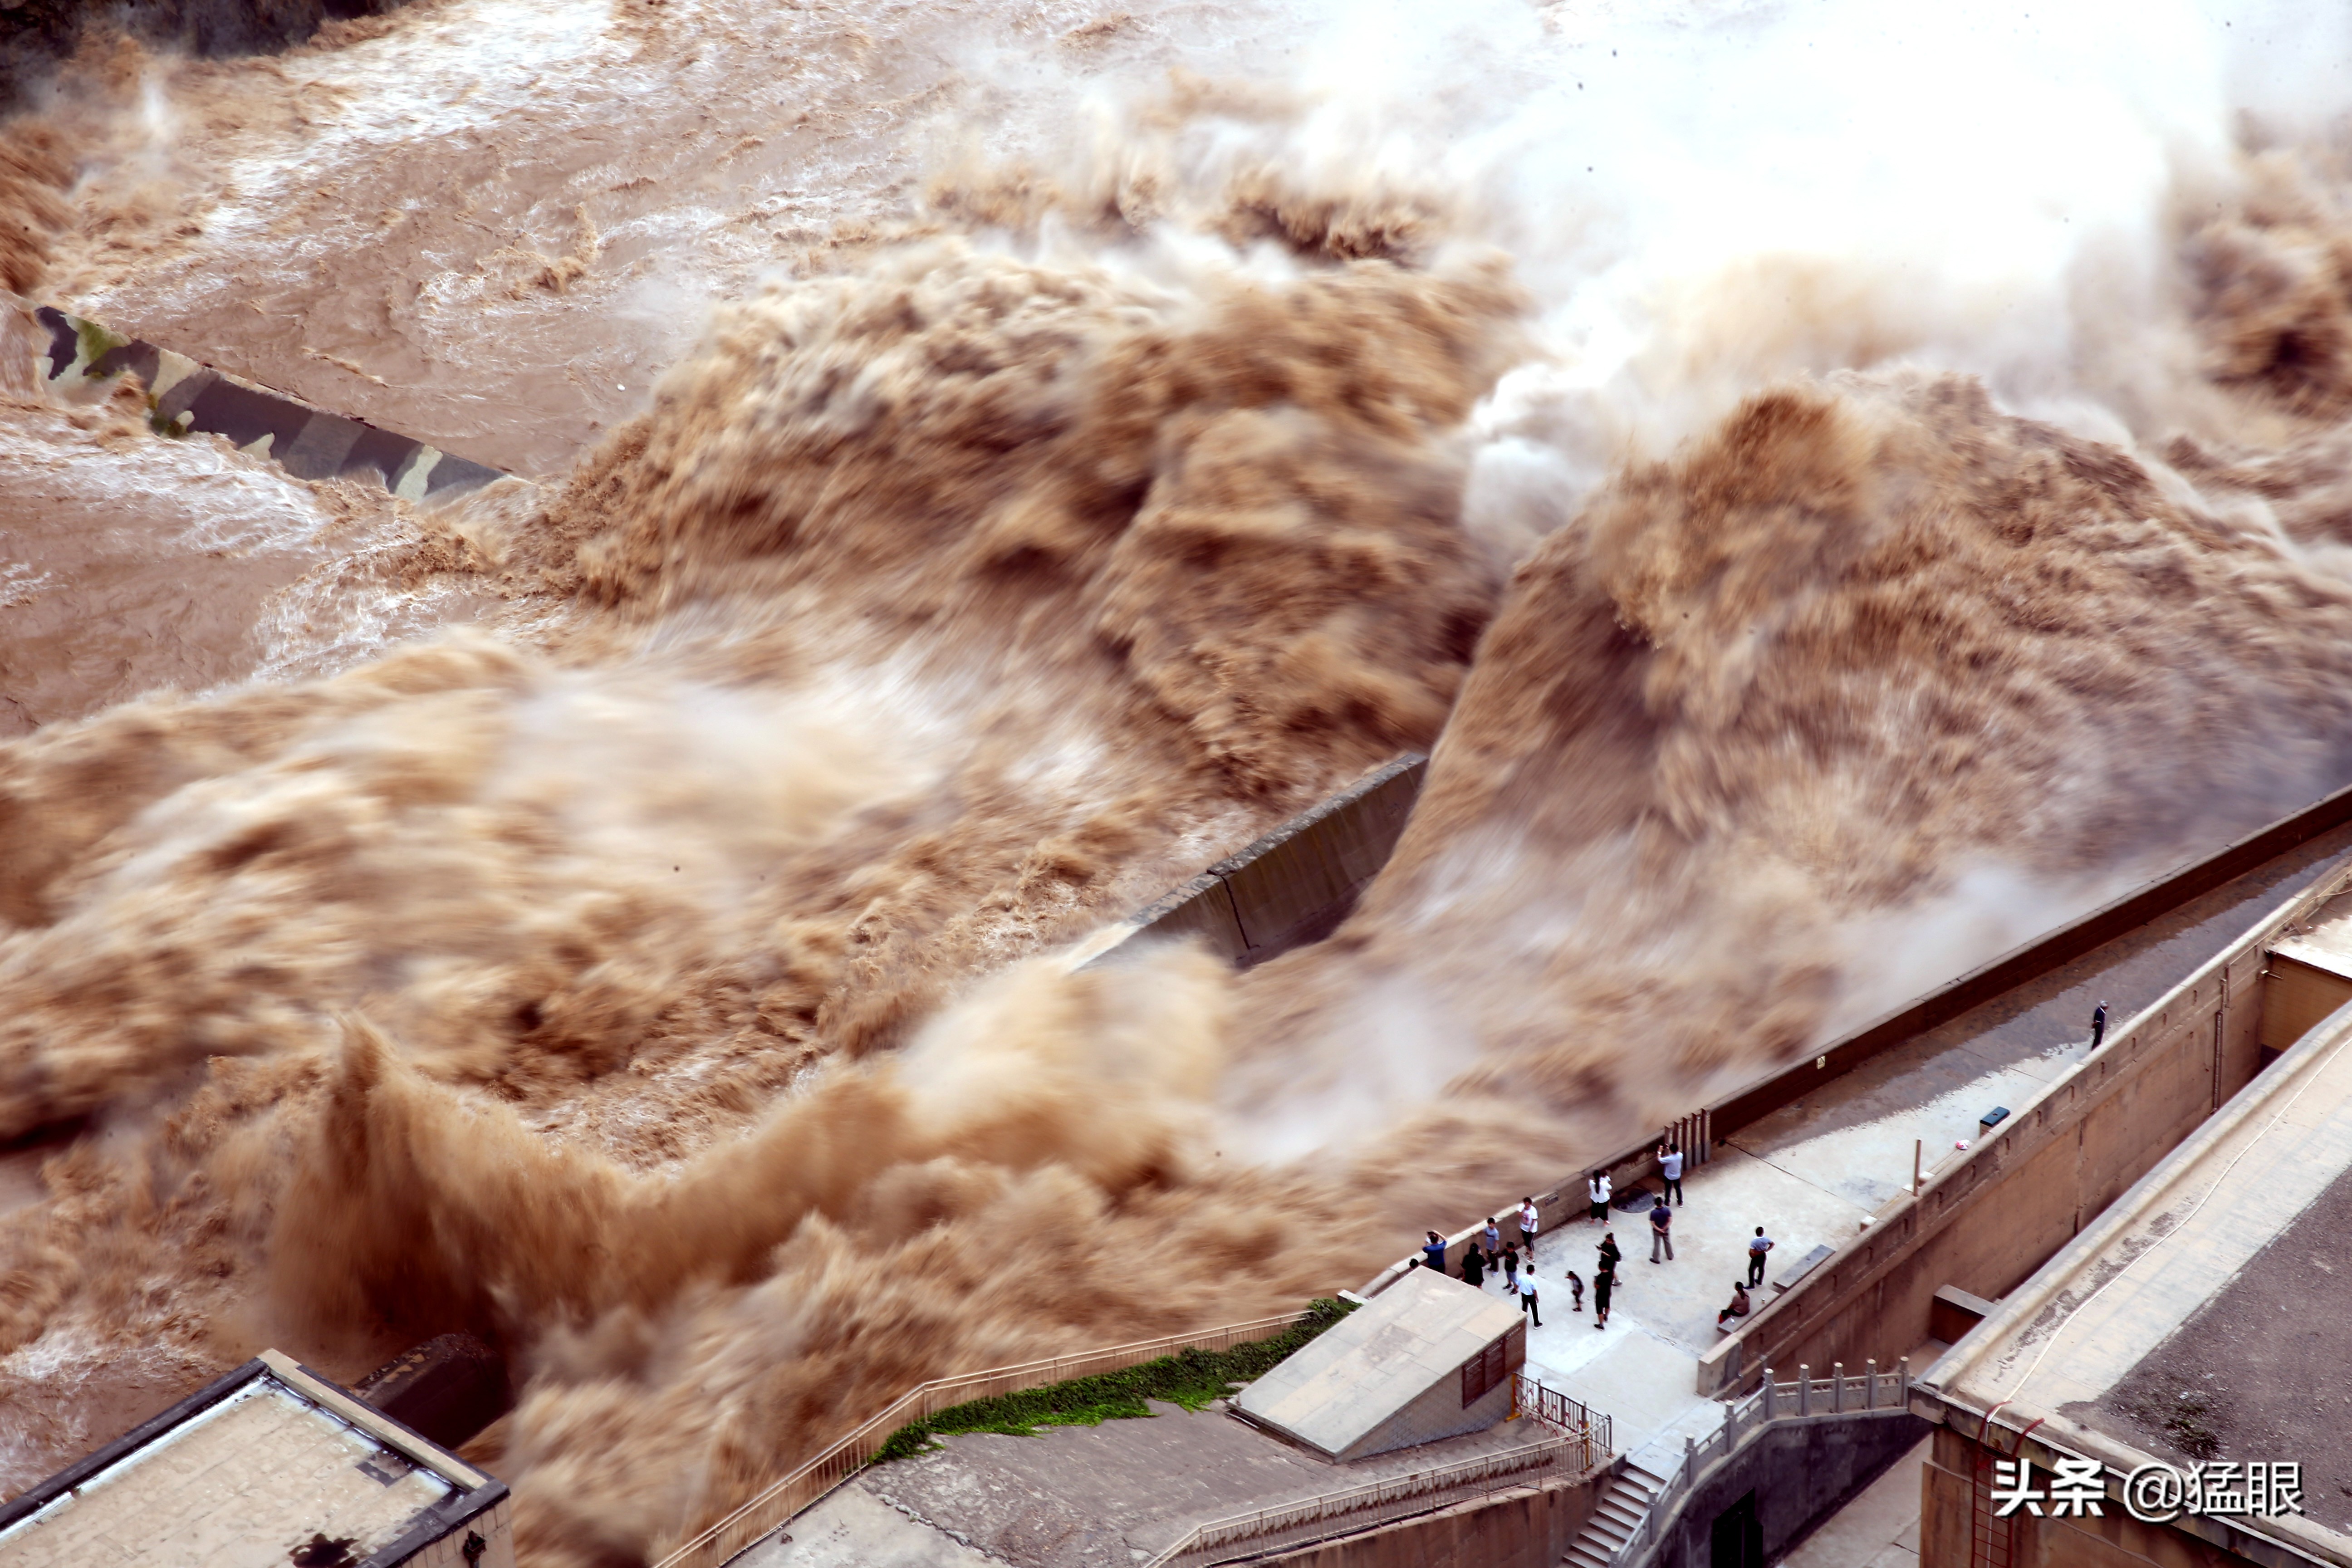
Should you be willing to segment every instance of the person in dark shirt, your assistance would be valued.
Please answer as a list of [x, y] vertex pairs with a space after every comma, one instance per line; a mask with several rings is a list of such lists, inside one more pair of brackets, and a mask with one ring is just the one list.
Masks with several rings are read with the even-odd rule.
[[1615, 1265], [1622, 1258], [1622, 1254], [1614, 1238], [1613, 1229], [1605, 1230], [1598, 1249], [1599, 1260], [1596, 1272], [1612, 1272]]
[[1662, 1192], [1657, 1197], [1649, 1217], [1653, 1238], [1653, 1250], [1651, 1261], [1654, 1264], [1660, 1261], [1659, 1254], [1662, 1248], [1666, 1261], [1675, 1259], [1670, 1228], [1673, 1221], [1673, 1211]]
[[1595, 1273], [1592, 1284], [1596, 1329], [1605, 1329], [1616, 1280], [1612, 1265]]
[[1776, 1245], [1773, 1240], [1766, 1237], [1762, 1226], [1755, 1227], [1754, 1237], [1748, 1242], [1748, 1286], [1753, 1288], [1762, 1285], [1767, 1268], [1767, 1255]]
[[2102, 999], [2095, 1008], [2092, 1017], [2093, 1032], [2091, 1048], [2096, 1051], [2103, 1040], [2108, 1016], [2108, 1004]]
[[1465, 1246], [1462, 1265], [1461, 1278], [1473, 1287], [1482, 1289], [1486, 1268], [1485, 1254], [1477, 1245]]

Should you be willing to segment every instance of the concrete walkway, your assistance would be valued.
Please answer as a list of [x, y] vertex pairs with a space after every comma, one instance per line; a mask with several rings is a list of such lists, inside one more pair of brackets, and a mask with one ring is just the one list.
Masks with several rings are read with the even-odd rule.
[[1919, 1527], [1922, 1511], [1922, 1473], [1931, 1440], [1924, 1439], [1780, 1561], [1780, 1568], [1916, 1568], [1919, 1555]]

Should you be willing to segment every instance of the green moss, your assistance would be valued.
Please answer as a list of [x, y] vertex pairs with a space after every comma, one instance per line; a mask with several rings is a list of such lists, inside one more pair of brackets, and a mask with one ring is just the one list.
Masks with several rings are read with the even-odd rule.
[[931, 1449], [938, 1435], [977, 1433], [1034, 1436], [1039, 1426], [1096, 1425], [1106, 1419], [1148, 1416], [1147, 1399], [1159, 1399], [1195, 1411], [1270, 1370], [1352, 1310], [1354, 1305], [1328, 1298], [1310, 1302], [1306, 1321], [1268, 1338], [1220, 1351], [1189, 1350], [1121, 1371], [968, 1402], [898, 1429], [878, 1448], [872, 1462], [878, 1464]]
[[128, 346], [133, 340], [115, 333], [97, 322], [72, 317], [75, 324], [81, 364], [85, 374], [108, 353], [117, 348]]

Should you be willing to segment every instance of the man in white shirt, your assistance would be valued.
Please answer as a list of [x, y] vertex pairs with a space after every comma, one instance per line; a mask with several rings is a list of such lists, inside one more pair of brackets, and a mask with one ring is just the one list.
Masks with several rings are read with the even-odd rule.
[[1534, 1257], [1536, 1237], [1539, 1227], [1539, 1217], [1533, 1198], [1525, 1196], [1517, 1218], [1522, 1254], [1530, 1263]]
[[1662, 1145], [1657, 1152], [1664, 1184], [1664, 1195], [1677, 1205], [1683, 1202], [1682, 1180], [1685, 1157], [1675, 1143], [1670, 1142]]
[[1755, 1227], [1754, 1237], [1748, 1242], [1748, 1284], [1751, 1289], [1762, 1284], [1767, 1266], [1767, 1255], [1776, 1244], [1765, 1236], [1763, 1226]]

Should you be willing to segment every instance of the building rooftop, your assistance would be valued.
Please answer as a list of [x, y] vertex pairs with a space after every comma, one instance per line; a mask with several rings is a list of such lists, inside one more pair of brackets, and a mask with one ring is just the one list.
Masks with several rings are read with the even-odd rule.
[[501, 1486], [271, 1351], [0, 1509], [0, 1565], [9, 1568], [90, 1568], [93, 1564], [202, 1563], [207, 1568], [324, 1568], [406, 1562], [454, 1533], [470, 1537], [448, 1559], [481, 1568], [512, 1563]]
[[1347, 1455], [1402, 1410], [1442, 1383], [1456, 1386], [1465, 1363], [1521, 1325], [1517, 1304], [1427, 1270], [1415, 1270], [1253, 1383], [1234, 1403], [1241, 1414], [1327, 1455]]

